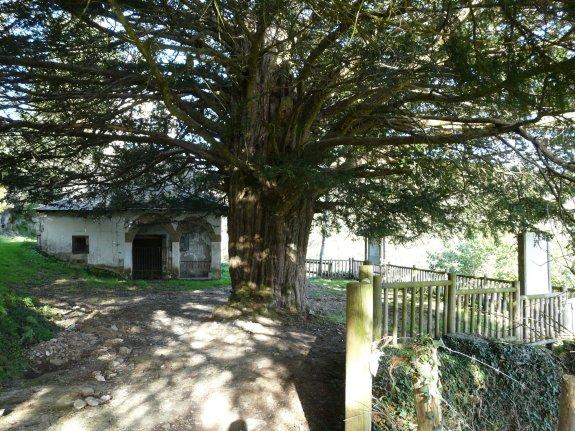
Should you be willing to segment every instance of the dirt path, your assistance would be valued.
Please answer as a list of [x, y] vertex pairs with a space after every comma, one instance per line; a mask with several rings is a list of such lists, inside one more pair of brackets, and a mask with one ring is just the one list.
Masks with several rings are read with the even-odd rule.
[[[137, 294], [105, 294], [94, 296], [58, 294], [50, 297], [44, 292], [44, 301], [61, 310], [60, 323], [65, 326], [77, 322], [67, 333], [89, 337], [90, 342], [80, 357], [68, 364], [62, 364], [52, 355], [52, 370], [35, 377], [13, 382], [0, 393], [0, 409], [5, 409], [4, 417], [0, 417], [0, 430], [196, 430], [200, 431], [281, 430], [343, 430], [343, 334], [341, 328], [316, 321], [258, 319], [226, 322], [215, 321], [210, 317], [213, 307], [226, 301], [228, 292], [224, 288], [197, 292]], [[74, 409], [73, 402], [90, 397], [100, 405]]]

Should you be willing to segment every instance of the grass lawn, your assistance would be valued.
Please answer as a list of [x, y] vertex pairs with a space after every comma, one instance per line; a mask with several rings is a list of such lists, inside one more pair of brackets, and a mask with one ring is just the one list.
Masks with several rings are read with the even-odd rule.
[[230, 279], [227, 265], [222, 265], [222, 278], [217, 280], [186, 280], [182, 279], [160, 280], [127, 280], [111, 274], [91, 270], [82, 265], [67, 263], [44, 255], [38, 251], [34, 241], [26, 238], [0, 236], [0, 286], [12, 288], [16, 292], [48, 284], [63, 285], [69, 285], [81, 289], [91, 289], [95, 288], [110, 289], [131, 289], [170, 290], [180, 291], [199, 290], [219, 286], [230, 286]]
[[345, 308], [346, 284], [353, 280], [336, 279], [310, 278], [309, 280], [311, 287], [308, 294], [312, 304], [313, 310], [318, 316], [332, 322], [340, 324], [345, 324]]
[[313, 277], [308, 280], [311, 284], [323, 287], [321, 295], [330, 295], [341, 296], [345, 297], [346, 289], [346, 284], [354, 280], [338, 279], [327, 279]]

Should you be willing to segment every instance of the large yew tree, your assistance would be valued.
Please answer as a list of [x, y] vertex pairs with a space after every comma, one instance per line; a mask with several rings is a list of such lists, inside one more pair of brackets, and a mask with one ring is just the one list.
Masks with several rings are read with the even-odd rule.
[[0, 3], [0, 168], [12, 198], [38, 202], [70, 195], [123, 203], [143, 192], [205, 194], [223, 198], [228, 205], [229, 253], [234, 297], [262, 301], [280, 307], [305, 306], [305, 251], [314, 212], [334, 212], [366, 235], [394, 235], [403, 239], [438, 230], [474, 226], [496, 229], [520, 229], [554, 214], [570, 217], [563, 204], [572, 196], [573, 156], [571, 110], [574, 101], [575, 65], [574, 8], [564, 1], [467, 0], [335, 1], [253, 0], [5, 0]]

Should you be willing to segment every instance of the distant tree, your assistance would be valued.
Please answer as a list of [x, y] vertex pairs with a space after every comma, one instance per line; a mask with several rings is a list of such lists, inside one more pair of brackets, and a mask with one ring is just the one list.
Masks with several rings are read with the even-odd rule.
[[492, 238], [481, 236], [476, 236], [455, 242], [454, 241], [444, 242], [444, 250], [428, 254], [428, 261], [431, 268], [451, 272], [468, 275], [481, 276], [486, 275], [491, 277], [515, 280], [517, 276], [517, 248], [512, 242], [496, 241]]
[[571, 289], [575, 288], [575, 264], [573, 243], [573, 239], [561, 232], [557, 232], [553, 240], [550, 245], [551, 263], [551, 282], [553, 286], [564, 287]]
[[569, 2], [504, 0], [484, 1], [428, 0], [402, 1], [166, 0], [3, 0], [0, 7], [0, 168], [12, 200], [45, 201], [65, 196], [94, 197], [123, 206], [143, 192], [207, 194], [228, 203], [229, 250], [233, 300], [300, 309], [305, 305], [306, 290], [304, 262], [313, 213], [327, 211], [339, 216], [359, 235], [407, 240], [423, 233], [480, 229], [487, 231], [517, 230], [556, 215], [575, 226], [573, 212], [562, 208], [573, 195], [573, 116], [575, 73], [574, 8]]

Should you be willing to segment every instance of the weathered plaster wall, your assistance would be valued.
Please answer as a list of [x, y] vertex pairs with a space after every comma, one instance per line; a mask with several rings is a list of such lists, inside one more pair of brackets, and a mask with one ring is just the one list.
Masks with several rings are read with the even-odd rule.
[[[81, 260], [85, 259], [87, 264], [110, 267], [122, 267], [124, 256], [124, 218], [119, 216], [105, 216], [97, 218], [55, 213], [42, 213], [39, 218], [39, 245], [46, 252], [62, 259], [71, 260]], [[88, 256], [72, 254], [72, 238], [76, 235], [89, 235], [89, 252]]]
[[[112, 215], [102, 216], [80, 215], [72, 213], [58, 212], [48, 212], [39, 214], [38, 233], [39, 245], [45, 252], [64, 260], [83, 261], [90, 265], [119, 270], [130, 276], [132, 265], [132, 242], [126, 240], [126, 233], [130, 223], [146, 213], [133, 211]], [[173, 217], [172, 227], [176, 229], [179, 222], [191, 217], [196, 217], [205, 220], [211, 227], [213, 231], [213, 238], [211, 250], [212, 277], [219, 277], [221, 273], [221, 218], [210, 215], [189, 213]], [[164, 228], [160, 226], [140, 226], [137, 234], [159, 234], [165, 236], [164, 252], [163, 259], [165, 272], [177, 276], [179, 271], [179, 242], [170, 237]], [[89, 237], [89, 253], [85, 255], [78, 255], [72, 254], [72, 237], [76, 235], [84, 235]]]
[[222, 228], [221, 217], [207, 216], [206, 221], [211, 225], [215, 235], [214, 240], [211, 244], [211, 260], [212, 276], [215, 278], [219, 278], [221, 275], [221, 269], [222, 255], [221, 251], [222, 237]]

